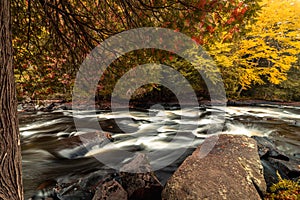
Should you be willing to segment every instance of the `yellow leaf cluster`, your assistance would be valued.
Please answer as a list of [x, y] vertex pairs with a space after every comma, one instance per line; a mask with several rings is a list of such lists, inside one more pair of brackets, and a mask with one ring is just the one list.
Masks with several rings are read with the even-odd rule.
[[263, 0], [261, 3], [262, 8], [256, 18], [256, 22], [252, 24], [248, 25], [248, 32], [238, 41], [227, 43], [221, 41], [208, 47], [209, 52], [221, 68], [228, 68], [234, 70], [237, 77], [235, 80], [225, 78], [226, 85], [236, 85], [238, 83], [242, 89], [246, 89], [250, 87], [254, 84], [262, 84], [267, 83], [278, 84], [287, 79], [287, 73], [296, 61], [300, 52], [300, 1], [296, 0]]

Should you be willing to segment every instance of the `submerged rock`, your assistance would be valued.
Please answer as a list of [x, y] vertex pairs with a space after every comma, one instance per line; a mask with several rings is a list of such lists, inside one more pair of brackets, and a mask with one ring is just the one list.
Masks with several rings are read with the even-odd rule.
[[[256, 141], [253, 139], [245, 136], [229, 135], [220, 135], [218, 136], [213, 136], [206, 139], [203, 144], [198, 147], [191, 156], [188, 157], [168, 181], [162, 193], [162, 199], [168, 200], [183, 199], [239, 199], [261, 199], [266, 190], [266, 184], [263, 175], [263, 170], [257, 151]], [[200, 156], [204, 148], [210, 146], [210, 144], [212, 148], [206, 156]], [[216, 137], [219, 137], [216, 142]]]

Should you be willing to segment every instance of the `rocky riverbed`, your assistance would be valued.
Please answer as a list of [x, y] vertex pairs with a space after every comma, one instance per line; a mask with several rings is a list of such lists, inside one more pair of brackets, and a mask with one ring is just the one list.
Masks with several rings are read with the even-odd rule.
[[[187, 157], [167, 182], [165, 186], [162, 185], [152, 170], [147, 158], [144, 154], [139, 154], [131, 161], [122, 167], [120, 171], [128, 171], [132, 170], [132, 173], [128, 172], [114, 172], [105, 176], [101, 171], [93, 172], [76, 180], [69, 181], [61, 180], [51, 184], [43, 183], [38, 192], [30, 199], [34, 200], [47, 199], [61, 199], [65, 200], [88, 199], [95, 200], [110, 199], [114, 200], [127, 199], [164, 200], [187, 199], [262, 199], [267, 190], [267, 185], [269, 186], [277, 181], [277, 171], [284, 178], [296, 180], [300, 178], [300, 160], [296, 158], [287, 156], [278, 150], [271, 141], [266, 138], [257, 137], [251, 138], [246, 136], [232, 135], [216, 135], [206, 139], [193, 153], [191, 156]], [[206, 148], [212, 146], [212, 149]]]
[[[300, 110], [297, 106], [268, 105], [244, 106], [213, 107], [206, 105], [194, 108], [185, 108], [181, 112], [176, 104], [165, 104], [160, 107], [142, 108], [135, 110], [131, 110], [129, 115], [122, 110], [112, 115], [107, 109], [96, 111], [83, 111], [83, 117], [79, 116], [86, 128], [80, 131], [76, 130], [70, 104], [61, 102], [49, 102], [45, 105], [33, 106], [24, 105], [19, 107], [20, 129], [22, 140], [23, 167], [25, 194], [27, 198], [40, 199], [46, 198], [51, 199], [93, 199], [97, 195], [99, 199], [106, 197], [114, 198], [135, 195], [139, 196], [148, 194], [156, 194], [155, 199], [160, 199], [161, 192], [178, 168], [194, 151], [204, 140], [217, 134], [242, 135], [254, 138], [257, 142], [257, 154], [264, 169], [264, 177], [268, 186], [277, 181], [277, 170], [282, 177], [296, 180], [299, 176], [299, 140], [300, 125], [298, 126]], [[106, 142], [101, 145], [95, 141], [84, 147], [80, 136], [93, 132], [91, 125], [95, 120], [99, 122], [105, 137], [122, 150], [139, 153], [137, 155], [146, 155], [150, 152], [161, 151], [159, 147], [163, 146], [170, 152], [179, 150], [185, 147], [187, 136], [179, 137], [178, 143], [172, 143], [172, 138], [176, 136], [178, 127], [182, 127], [187, 133], [192, 133], [194, 140], [179, 159], [170, 165], [160, 170], [148, 170], [146, 174], [141, 172], [137, 177], [135, 173], [121, 172], [110, 168], [100, 163], [94, 156], [103, 153], [102, 147]], [[119, 166], [140, 166], [132, 163], [145, 163], [143, 168], [148, 169], [145, 160], [142, 156], [135, 159], [125, 159]], [[168, 154], [151, 160], [151, 166], [156, 165], [162, 160], [169, 158]], [[129, 186], [135, 187], [129, 190]]]

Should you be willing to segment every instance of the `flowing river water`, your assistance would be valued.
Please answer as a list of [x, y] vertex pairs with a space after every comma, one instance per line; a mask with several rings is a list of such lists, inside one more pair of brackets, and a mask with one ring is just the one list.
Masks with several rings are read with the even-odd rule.
[[[181, 110], [177, 107], [153, 107], [149, 109], [131, 110], [130, 112], [120, 111], [113, 113], [102, 110], [96, 112], [86, 111], [82, 112], [85, 128], [78, 131], [74, 123], [73, 110], [58, 110], [50, 112], [19, 112], [20, 130], [22, 143], [23, 177], [26, 199], [33, 195], [40, 184], [49, 180], [72, 179], [97, 170], [107, 173], [112, 170], [93, 157], [94, 155], [101, 154], [103, 145], [91, 144], [87, 149], [82, 145], [79, 135], [95, 131], [91, 125], [96, 120], [100, 123], [102, 130], [112, 135], [114, 144], [120, 149], [132, 152], [151, 152], [160, 149], [176, 151], [183, 148], [188, 149], [170, 165], [156, 171], [159, 180], [164, 184], [169, 176], [173, 173], [183, 160], [207, 137], [212, 134], [241, 134], [249, 136], [266, 136], [273, 140], [278, 148], [288, 155], [300, 156], [300, 107], [291, 106], [260, 105], [253, 107], [234, 106], [222, 107], [202, 107], [186, 108]], [[179, 128], [195, 136], [191, 144], [187, 146], [186, 137], [180, 137], [174, 142], [169, 142], [175, 137]], [[160, 162], [164, 158], [156, 157], [152, 160], [153, 164]], [[77, 118], [81, 116], [77, 114]]]

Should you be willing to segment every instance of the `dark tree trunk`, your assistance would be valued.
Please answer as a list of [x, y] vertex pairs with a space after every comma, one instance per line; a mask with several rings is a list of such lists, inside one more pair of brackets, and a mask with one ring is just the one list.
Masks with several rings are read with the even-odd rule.
[[9, 200], [23, 200], [23, 192], [21, 170], [21, 152], [19, 132], [18, 128], [17, 109], [17, 105], [12, 60], [13, 59], [12, 54], [11, 29], [10, 14], [10, 0], [0, 0], [0, 199]]

